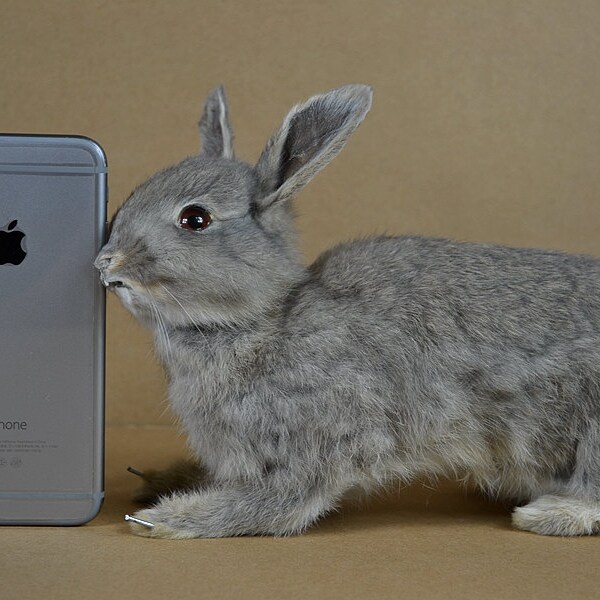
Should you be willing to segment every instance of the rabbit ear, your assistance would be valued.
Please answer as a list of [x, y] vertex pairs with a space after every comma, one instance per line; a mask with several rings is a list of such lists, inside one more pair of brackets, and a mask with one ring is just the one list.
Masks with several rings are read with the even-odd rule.
[[368, 85], [353, 84], [345, 86], [311, 98], [305, 103], [295, 106], [286, 117], [280, 129], [269, 140], [257, 163], [256, 168], [263, 187], [263, 197], [258, 202], [259, 208], [265, 208], [274, 202], [284, 200], [290, 197], [302, 187], [319, 171], [339, 153], [351, 135], [367, 114], [371, 106], [372, 90]]
[[222, 85], [210, 92], [205, 103], [203, 114], [199, 122], [200, 135], [202, 144], [202, 151], [206, 156], [216, 157], [233, 158], [233, 134], [229, 123], [227, 102], [223, 86]]

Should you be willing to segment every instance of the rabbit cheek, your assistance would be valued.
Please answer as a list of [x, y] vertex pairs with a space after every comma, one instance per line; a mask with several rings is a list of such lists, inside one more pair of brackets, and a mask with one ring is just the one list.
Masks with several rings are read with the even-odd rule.
[[130, 310], [132, 309], [132, 297], [130, 289], [126, 287], [122, 286], [123, 287], [118, 287], [114, 290], [117, 295], [122, 303]]
[[124, 286], [116, 287], [114, 291], [122, 302], [127, 305], [131, 304], [131, 293], [130, 289]]
[[130, 287], [122, 286], [114, 289], [115, 292], [124, 306], [135, 316], [139, 316], [139, 312], [136, 300], [136, 296]]

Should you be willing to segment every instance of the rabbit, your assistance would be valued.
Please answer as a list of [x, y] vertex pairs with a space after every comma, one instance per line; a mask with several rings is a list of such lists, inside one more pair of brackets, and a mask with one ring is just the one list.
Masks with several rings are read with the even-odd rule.
[[187, 437], [194, 460], [148, 477], [140, 496], [153, 504], [136, 513], [130, 525], [134, 534], [162, 538], [203, 538], [254, 535], [282, 536], [302, 533], [356, 491], [369, 494], [392, 484], [445, 475], [471, 482], [490, 496], [514, 502], [513, 524], [522, 530], [560, 536], [599, 534], [600, 528], [600, 262], [591, 257], [415, 236], [374, 236], [335, 246], [305, 267], [297, 247], [292, 197], [339, 152], [371, 108], [372, 88], [354, 83], [316, 96], [292, 108], [253, 166], [235, 158], [226, 98], [222, 86], [209, 93], [199, 125], [203, 151], [159, 172], [135, 189], [113, 218], [109, 239], [94, 262], [104, 285], [118, 295], [125, 307], [154, 333], [155, 349], [168, 374], [170, 404]]

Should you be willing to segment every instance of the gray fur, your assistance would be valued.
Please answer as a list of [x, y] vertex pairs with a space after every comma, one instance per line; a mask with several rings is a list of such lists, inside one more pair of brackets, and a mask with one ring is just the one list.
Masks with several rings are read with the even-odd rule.
[[[289, 198], [338, 152], [370, 108], [371, 89], [356, 84], [318, 96], [292, 110], [254, 167], [210, 152], [186, 160], [154, 176], [135, 191], [114, 218], [110, 239], [96, 261], [105, 285], [112, 284], [128, 308], [155, 331], [156, 349], [168, 372], [170, 401], [203, 468], [191, 464], [190, 473], [203, 473], [192, 490], [187, 476], [159, 477], [154, 481], [187, 481], [177, 493], [151, 486], [146, 493], [163, 494], [155, 505], [136, 515], [155, 524], [153, 530], [132, 524], [135, 534], [174, 538], [299, 533], [336, 506], [342, 497], [356, 489], [374, 490], [393, 482], [448, 474], [473, 481], [491, 495], [531, 504], [515, 511], [515, 524], [522, 529], [557, 535], [593, 534], [600, 530], [600, 263], [591, 257], [418, 237], [374, 237], [334, 247], [307, 268], [298, 256]], [[204, 231], [186, 231], [177, 226], [180, 210], [197, 203], [211, 211], [214, 222]]]

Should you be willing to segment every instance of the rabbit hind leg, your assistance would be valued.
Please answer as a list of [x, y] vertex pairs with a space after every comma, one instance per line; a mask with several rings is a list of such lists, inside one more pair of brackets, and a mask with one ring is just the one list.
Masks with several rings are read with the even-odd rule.
[[515, 509], [513, 513], [513, 524], [520, 529], [532, 531], [541, 534], [563, 536], [600, 535], [600, 425], [595, 421], [590, 420], [587, 430], [581, 437], [576, 447], [576, 455], [574, 468], [568, 481], [555, 481], [556, 487], [553, 491], [533, 499], [529, 504]]
[[517, 528], [534, 532], [542, 535], [569, 536], [595, 535], [600, 534], [600, 500], [548, 494], [540, 497], [526, 505], [515, 509], [512, 516], [513, 523]]
[[600, 535], [600, 423], [597, 419], [588, 417], [586, 428], [578, 438], [575, 448], [574, 466], [567, 481], [563, 478], [554, 480], [553, 490], [532, 500], [529, 504], [516, 508], [513, 514], [513, 523], [516, 527], [545, 535]]

